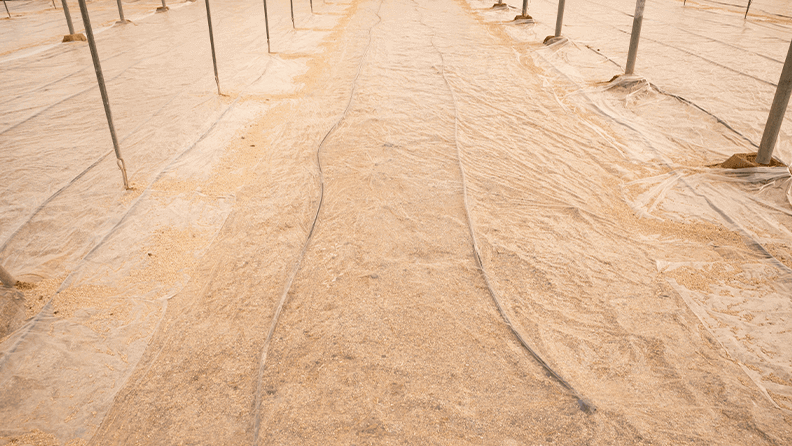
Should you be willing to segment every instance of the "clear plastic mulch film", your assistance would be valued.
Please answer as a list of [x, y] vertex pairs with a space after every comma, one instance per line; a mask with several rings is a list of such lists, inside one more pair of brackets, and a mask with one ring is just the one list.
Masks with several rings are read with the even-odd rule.
[[[126, 25], [119, 25], [115, 1], [88, 2], [122, 153], [133, 189], [125, 191], [116, 162], [87, 44], [59, 42], [67, 30], [61, 3], [9, 2], [12, 19], [2, 21], [1, 75], [5, 98], [0, 109], [0, 188], [3, 192], [0, 202], [0, 258], [20, 282], [26, 298], [25, 324], [2, 340], [0, 363], [2, 437], [42, 431], [43, 441], [88, 440], [143, 353], [170, 300], [190, 279], [188, 271], [197, 263], [229, 216], [241, 179], [256, 172], [255, 147], [239, 140], [238, 133], [269, 107], [269, 98], [292, 94], [300, 87], [293, 79], [306, 71], [307, 56], [316, 52], [338, 15], [310, 16], [307, 4], [298, 11], [307, 30], [293, 32], [287, 5], [270, 5], [272, 49], [303, 55], [286, 59], [268, 53], [261, 2], [220, 2], [212, 9], [222, 97], [216, 93], [204, 2], [174, 2], [166, 14], [154, 13], [160, 2], [124, 2]], [[69, 1], [76, 32], [83, 30], [78, 3]], [[325, 10], [342, 12], [345, 5], [327, 6]], [[236, 142], [231, 152], [217, 149]]]
[[[702, 240], [711, 250], [706, 254], [697, 249], [671, 250], [657, 260], [657, 270], [774, 405], [792, 411], [792, 358], [789, 326], [792, 307], [792, 233], [792, 181], [788, 167], [727, 169], [717, 166], [735, 153], [756, 152], [790, 41], [792, 10], [785, 1], [753, 2], [747, 22], [743, 17], [745, 5], [709, 1], [669, 2], [647, 2], [636, 68], [637, 79], [610, 79], [624, 70], [634, 7], [632, 2], [602, 0], [567, 3], [562, 34], [570, 40], [522, 55], [545, 69], [546, 87], [552, 89], [561, 107], [572, 110], [581, 109], [606, 122], [620, 137], [603, 134], [624, 162], [642, 166], [619, 171], [623, 198], [635, 214], [658, 224], [680, 222], [720, 225], [740, 235], [741, 240], [729, 247], [712, 234]], [[515, 11], [483, 11], [482, 16], [489, 22], [502, 24], [506, 32], [517, 42], [537, 43], [554, 33], [557, 2], [532, 1], [530, 11], [537, 24], [526, 28], [507, 23]], [[788, 110], [774, 156], [786, 165], [792, 162], [792, 111]], [[655, 242], [672, 245], [684, 238], [684, 234], [666, 234]], [[486, 2], [470, 2], [474, 7], [487, 8]]]
[[[0, 433], [7, 437], [40, 431], [61, 443], [88, 440], [108, 445], [151, 435], [151, 443], [246, 439], [256, 425], [254, 444], [277, 434], [296, 444], [300, 434], [326, 433], [373, 397], [356, 393], [387, 384], [386, 395], [407, 394], [414, 398], [405, 410], [356, 421], [364, 435], [423, 428], [433, 415], [459, 432], [524, 432], [551, 426], [571, 441], [612, 444], [616, 439], [725, 442], [745, 440], [757, 432], [782, 442], [790, 437], [779, 411], [792, 411], [790, 303], [790, 174], [786, 168], [731, 170], [711, 167], [736, 152], [756, 151], [792, 26], [781, 1], [755, 4], [747, 23], [736, 7], [709, 2], [651, 2], [646, 11], [637, 69], [646, 82], [607, 83], [625, 61], [633, 2], [571, 2], [566, 8], [565, 45], [541, 46], [554, 27], [556, 2], [532, 0], [529, 10], [536, 24], [510, 23], [520, 5], [493, 11], [491, 2], [411, 2], [364, 2], [345, 28], [353, 42], [337, 64], [344, 75], [327, 82], [319, 99], [294, 96], [311, 59], [348, 4], [324, 5], [334, 13], [310, 17], [307, 4], [297, 4], [298, 30], [292, 32], [287, 3], [271, 3], [272, 44], [289, 56], [267, 55], [261, 3], [213, 2], [222, 96], [216, 96], [203, 2], [174, 4], [169, 14], [152, 14], [158, 3], [134, 4], [131, 25], [104, 28], [96, 35], [133, 191], [122, 191], [87, 47], [53, 43], [50, 31], [4, 47], [1, 78], [11, 97], [2, 106], [0, 257], [24, 282], [28, 321], [0, 343]], [[494, 296], [513, 326], [568, 384], [598, 408], [591, 416], [576, 410], [566, 392], [524, 355], [491, 305]], [[275, 107], [295, 111], [260, 127], [271, 147], [267, 159], [237, 133]], [[34, 29], [56, 28], [63, 14], [34, 1], [16, 13]], [[262, 344], [274, 303], [282, 293], [296, 302], [285, 310], [272, 346]], [[322, 355], [335, 349], [335, 339], [355, 340], [329, 373]], [[390, 293], [404, 303], [397, 312], [362, 305]], [[96, 28], [115, 21], [113, 2], [97, 2]], [[775, 156], [790, 163], [790, 123], [787, 119]], [[303, 245], [315, 211], [319, 222], [315, 239]], [[280, 288], [294, 265], [300, 267], [292, 285]], [[479, 265], [470, 260], [475, 239]], [[214, 397], [195, 402], [199, 390]], [[740, 28], [740, 44], [730, 37]]]

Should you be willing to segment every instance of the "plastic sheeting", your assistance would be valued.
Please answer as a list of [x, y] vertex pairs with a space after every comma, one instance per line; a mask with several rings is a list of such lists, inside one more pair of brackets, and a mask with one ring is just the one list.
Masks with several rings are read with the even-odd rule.
[[[260, 4], [225, 3], [215, 12], [224, 98], [215, 96], [201, 3], [143, 19], [138, 29], [113, 27], [100, 34], [100, 55], [107, 46], [140, 58], [110, 60], [105, 67], [118, 124], [137, 191], [121, 192], [119, 172], [107, 157], [79, 177], [109, 142], [85, 47], [78, 62], [62, 62], [65, 79], [77, 65], [85, 94], [64, 86], [59, 102], [38, 94], [66, 45], [10, 61], [20, 74], [40, 64], [42, 77], [3, 74], [23, 99], [5, 105], [9, 131], [3, 137], [4, 172], [3, 257], [25, 281], [45, 277], [25, 297], [55, 298], [1, 345], [2, 434], [9, 438], [39, 429], [61, 443], [83, 440], [99, 444], [236, 444], [405, 441], [498, 443], [781, 443], [790, 442], [789, 271], [789, 171], [779, 168], [736, 172], [706, 167], [753, 146], [709, 115], [648, 85], [604, 84], [619, 68], [611, 62], [627, 51], [589, 21], [615, 12], [597, 4], [576, 19], [570, 4], [566, 23], [579, 26], [602, 55], [577, 42], [545, 49], [539, 42], [550, 32], [554, 11], [543, 21], [536, 1], [530, 7], [538, 25], [508, 23], [515, 12], [492, 11], [486, 3], [360, 0], [349, 5], [322, 4], [325, 14], [313, 18], [291, 33], [286, 4], [279, 5], [273, 41], [277, 56], [265, 55]], [[642, 44], [637, 69], [662, 90], [695, 102], [751, 139], [752, 124], [741, 129], [727, 114], [751, 109], [738, 87], [731, 96], [716, 93], [714, 77], [700, 76], [689, 92], [652, 76], [649, 45]], [[546, 361], [599, 409], [589, 415], [521, 349], [496, 310], [473, 256], [470, 228], [480, 244], [482, 265], [516, 327]], [[282, 292], [288, 298], [270, 346], [263, 343]], [[702, 8], [714, 34], [732, 11]], [[57, 164], [66, 149], [79, 159], [65, 169]], [[758, 43], [781, 22], [745, 38]], [[318, 231], [306, 246], [305, 237], [316, 214]], [[143, 72], [163, 82], [149, 91]], [[67, 147], [40, 145], [46, 134]], [[686, 64], [707, 74], [712, 66]], [[25, 176], [13, 166], [31, 165]], [[296, 264], [294, 283], [286, 281]]]
[[[96, 35], [117, 130], [133, 189], [125, 192], [115, 160], [87, 43], [51, 44], [42, 36], [51, 37], [58, 25], [66, 29], [62, 11], [43, 8], [41, 4], [9, 5], [15, 12], [2, 31], [19, 38], [6, 44], [2, 73], [6, 98], [2, 106], [2, 214], [0, 218], [1, 257], [18, 279], [37, 286], [27, 291], [29, 323], [2, 342], [3, 435], [12, 435], [40, 428], [63, 442], [90, 435], [144, 351], [170, 299], [189, 281], [189, 273], [225, 222], [234, 203], [239, 177], [251, 174], [258, 162], [235, 164], [250, 159], [253, 146], [245, 145], [232, 152], [218, 151], [267, 108], [270, 98], [292, 93], [300, 86], [293, 79], [307, 71], [305, 55], [314, 52], [337, 18], [331, 5], [324, 7], [329, 14], [310, 17], [307, 4], [297, 10], [299, 24], [309, 29], [292, 32], [287, 5], [270, 5], [272, 49], [290, 52], [289, 59], [267, 54], [261, 3], [215, 5], [213, 19], [223, 97], [216, 95], [204, 3], [175, 3], [167, 14], [153, 14], [154, 5], [124, 4], [130, 24], [102, 28]], [[89, 3], [95, 29], [113, 21], [114, 2]], [[75, 2], [71, 7], [79, 31], [79, 10]], [[59, 290], [61, 299], [50, 300]]]
[[[789, 371], [792, 360], [788, 352], [791, 279], [790, 232], [792, 181], [788, 167], [732, 170], [713, 167], [733, 154], [756, 151], [789, 41], [790, 22], [786, 3], [766, 2], [745, 22], [736, 7], [718, 2], [691, 2], [686, 6], [672, 2], [650, 2], [646, 10], [636, 71], [641, 81], [630, 79], [607, 81], [620, 70], [626, 57], [633, 6], [627, 2], [581, 2], [567, 5], [563, 33], [571, 41], [540, 49], [531, 55], [535, 62], [546, 69], [547, 83], [560, 105], [569, 110], [583, 109], [604, 121], [623, 136], [614, 138], [610, 132], [599, 132], [626, 162], [641, 163], [642, 173], [630, 168], [620, 172], [622, 196], [634, 214], [655, 222], [711, 223], [727, 228], [742, 237], [744, 246], [726, 248], [709, 235], [716, 256], [702, 255], [701, 247], [659, 257], [656, 261], [659, 273], [723, 345], [773, 404], [790, 411]], [[489, 22], [500, 23], [515, 41], [537, 43], [554, 32], [556, 4], [533, 1], [531, 11], [537, 23], [524, 28], [506, 23], [512, 13], [495, 10], [482, 13]], [[782, 136], [774, 155], [788, 163], [790, 156], [787, 136]], [[742, 30], [738, 38], [730, 34], [738, 26]]]

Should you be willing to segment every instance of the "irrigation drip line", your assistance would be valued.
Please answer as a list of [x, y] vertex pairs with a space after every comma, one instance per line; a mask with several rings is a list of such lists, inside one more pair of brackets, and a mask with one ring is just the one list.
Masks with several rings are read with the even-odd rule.
[[296, 275], [300, 268], [315, 231], [324, 200], [325, 185], [321, 159], [321, 152], [326, 142], [344, 120], [354, 101], [354, 96], [358, 86], [358, 80], [368, 56], [373, 40], [373, 29], [383, 22], [380, 13], [383, 0], [380, 1], [376, 14], [378, 21], [369, 30], [369, 40], [353, 81], [348, 104], [340, 117], [319, 143], [316, 153], [316, 158], [319, 175], [320, 189], [319, 202], [316, 208], [311, 226], [296, 262], [295, 263], [285, 284], [272, 319], [268, 333], [264, 343], [258, 372], [254, 409], [253, 432], [253, 446], [258, 446], [260, 426], [260, 412], [263, 376], [269, 347], [281, 313]]
[[459, 130], [459, 118], [456, 94], [449, 81], [446, 72], [446, 65], [444, 56], [434, 42], [435, 35], [434, 30], [423, 21], [423, 15], [418, 8], [417, 2], [413, 0], [421, 17], [421, 24], [432, 32], [431, 42], [432, 46], [437, 52], [441, 59], [442, 71], [442, 76], [447, 88], [451, 94], [454, 107], [454, 139], [458, 164], [460, 170], [464, 205], [467, 224], [472, 241], [473, 255], [477, 266], [486, 284], [488, 291], [496, 306], [503, 320], [524, 348], [536, 360], [539, 365], [563, 387], [567, 389], [577, 400], [579, 408], [586, 413], [592, 413], [596, 411], [596, 406], [583, 396], [564, 378], [549, 365], [529, 344], [512, 322], [505, 309], [497, 292], [492, 285], [489, 276], [482, 260], [469, 206], [468, 201], [466, 174], [462, 160], [462, 154], [458, 136]]

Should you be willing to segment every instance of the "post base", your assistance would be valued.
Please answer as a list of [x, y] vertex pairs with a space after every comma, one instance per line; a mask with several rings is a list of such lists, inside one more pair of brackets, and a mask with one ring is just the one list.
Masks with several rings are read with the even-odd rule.
[[166, 12], [170, 9], [169, 8], [168, 6], [164, 6], [156, 8], [156, 12], [159, 13]]
[[543, 44], [547, 45], [551, 45], [559, 43], [565, 43], [569, 40], [565, 37], [561, 36], [548, 36], [544, 39]]
[[644, 78], [633, 74], [629, 75], [623, 74], [621, 75], [617, 75], [608, 81], [606, 89], [612, 89], [619, 88], [632, 90], [634, 87], [646, 84], [649, 82]]
[[492, 9], [504, 9], [508, 8], [508, 4], [504, 3], [495, 3], [494, 5], [493, 3]]
[[530, 23], [534, 23], [533, 18], [529, 15], [525, 14], [527, 15], [517, 15], [514, 19], [515, 22], [519, 21], [522, 22]]
[[117, 23], [114, 24], [119, 25], [124, 25], [132, 23], [130, 20], [126, 19], [122, 21], [120, 20], [115, 22]]
[[735, 154], [725, 161], [721, 163], [709, 166], [715, 168], [740, 169], [746, 168], [767, 167], [788, 167], [776, 158], [771, 158], [769, 165], [763, 165], [756, 162], [757, 153], [738, 153], [740, 154]]
[[63, 43], [70, 42], [87, 41], [86, 36], [82, 33], [76, 33], [74, 34], [65, 35], [62, 41]]

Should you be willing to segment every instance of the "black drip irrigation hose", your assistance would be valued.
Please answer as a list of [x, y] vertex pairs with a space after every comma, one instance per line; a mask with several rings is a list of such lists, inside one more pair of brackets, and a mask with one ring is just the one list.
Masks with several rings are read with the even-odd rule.
[[294, 280], [300, 268], [315, 231], [324, 200], [325, 185], [321, 159], [321, 151], [327, 141], [345, 119], [352, 106], [360, 75], [369, 53], [373, 39], [372, 34], [373, 29], [383, 21], [379, 14], [383, 1], [381, 0], [376, 13], [378, 20], [369, 30], [369, 40], [352, 83], [352, 88], [347, 106], [340, 117], [319, 143], [316, 153], [316, 158], [319, 175], [320, 189], [319, 202], [316, 208], [310, 229], [297, 259], [285, 284], [271, 322], [269, 330], [263, 346], [258, 370], [257, 387], [255, 396], [253, 428], [253, 446], [258, 446], [261, 423], [260, 414], [260, 409], [262, 401], [262, 382], [269, 348], [283, 308]]
[[435, 34], [431, 27], [426, 24], [415, 0], [413, 0], [421, 17], [421, 23], [432, 32], [431, 44], [441, 58], [443, 80], [451, 94], [454, 107], [454, 139], [458, 164], [460, 170], [464, 205], [467, 224], [472, 241], [473, 255], [477, 266], [486, 284], [488, 291], [496, 306], [503, 320], [524, 348], [548, 374], [577, 399], [578, 407], [583, 411], [589, 414], [596, 412], [596, 406], [582, 395], [564, 378], [549, 365], [531, 346], [513, 324], [501, 301], [499, 295], [492, 285], [482, 259], [468, 203], [468, 199], [466, 175], [462, 159], [462, 155], [458, 137], [459, 119], [456, 95], [446, 75], [446, 66], [444, 56], [434, 42]]

